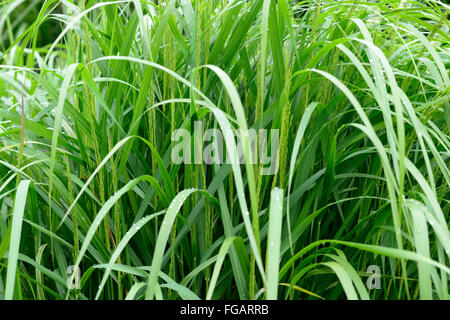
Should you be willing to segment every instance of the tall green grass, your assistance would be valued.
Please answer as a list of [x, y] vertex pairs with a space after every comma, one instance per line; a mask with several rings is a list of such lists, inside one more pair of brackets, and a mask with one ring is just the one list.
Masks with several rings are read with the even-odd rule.
[[[450, 110], [449, 95], [450, 39], [449, 6], [439, 1], [289, 1], [285, 0], [225, 1], [175, 0], [163, 2], [128, 0], [108, 1], [0, 0], [0, 298], [9, 299], [449, 299], [450, 219]], [[176, 164], [171, 161], [172, 133], [183, 127], [194, 135], [194, 121], [201, 121], [203, 128], [280, 130], [278, 169], [275, 175], [263, 175], [263, 166], [252, 164], [247, 152], [244, 164]], [[224, 134], [227, 151], [237, 149], [235, 136]], [[371, 286], [377, 276], [370, 270], [379, 269], [379, 287]]]

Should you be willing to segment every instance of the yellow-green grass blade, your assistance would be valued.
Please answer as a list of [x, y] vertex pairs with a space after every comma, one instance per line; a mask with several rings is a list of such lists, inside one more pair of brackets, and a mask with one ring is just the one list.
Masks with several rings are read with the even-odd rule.
[[8, 251], [8, 260], [5, 290], [5, 300], [12, 300], [14, 296], [15, 282], [19, 251], [20, 242], [22, 234], [22, 226], [28, 192], [31, 182], [30, 180], [24, 180], [19, 183], [16, 194], [14, 205], [13, 215], [11, 223], [12, 227], [11, 228], [10, 243]]

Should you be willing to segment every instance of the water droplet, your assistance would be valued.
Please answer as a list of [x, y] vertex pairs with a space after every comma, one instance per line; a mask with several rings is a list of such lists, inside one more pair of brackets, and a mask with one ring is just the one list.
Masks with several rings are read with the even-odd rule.
[[271, 241], [270, 246], [274, 246], [274, 242], [272, 242]]

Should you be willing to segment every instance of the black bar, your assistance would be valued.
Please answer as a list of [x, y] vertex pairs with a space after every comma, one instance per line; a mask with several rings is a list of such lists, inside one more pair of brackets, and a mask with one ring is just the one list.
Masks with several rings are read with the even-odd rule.
[[435, 313], [441, 308], [446, 315], [450, 303], [441, 301], [324, 301], [225, 301], [221, 301], [0, 301], [0, 308], [4, 312], [9, 309], [16, 318], [25, 320], [29, 316], [35, 318], [38, 314], [48, 319], [55, 319], [74, 318], [78, 320], [85, 320], [85, 317], [91, 318], [132, 320], [153, 319], [173, 320], [194, 319], [275, 319], [285, 320], [298, 319], [306, 319], [312, 317], [320, 319], [326, 316], [337, 316], [344, 319], [353, 318], [365, 318], [369, 316], [390, 317], [397, 315], [404, 317], [409, 314], [416, 314], [421, 311], [432, 309]]

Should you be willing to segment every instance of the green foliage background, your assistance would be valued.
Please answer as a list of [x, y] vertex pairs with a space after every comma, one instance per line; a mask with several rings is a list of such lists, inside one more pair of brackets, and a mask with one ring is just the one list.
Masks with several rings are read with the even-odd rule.
[[[303, 1], [175, 0], [158, 3], [135, 0], [104, 1], [0, 0], [0, 298], [12, 299], [448, 299], [450, 244], [449, 221], [450, 177], [449, 6], [439, 1]], [[203, 128], [275, 129], [280, 131], [279, 169], [275, 175], [262, 175], [261, 166], [251, 164], [248, 157], [243, 165], [174, 164], [170, 159], [173, 131], [183, 127], [193, 133], [193, 121], [202, 121]], [[380, 267], [380, 288], [370, 289], [373, 275], [370, 266]], [[235, 148], [236, 139], [225, 135], [227, 150]]]

